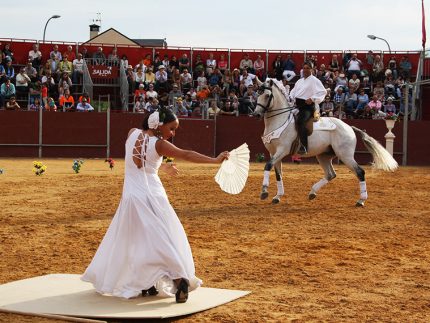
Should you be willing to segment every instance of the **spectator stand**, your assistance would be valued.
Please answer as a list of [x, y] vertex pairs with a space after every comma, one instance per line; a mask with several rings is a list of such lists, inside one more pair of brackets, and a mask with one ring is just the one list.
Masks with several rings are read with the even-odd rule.
[[267, 54], [268, 62], [267, 66], [268, 66], [269, 75], [274, 78], [274, 74], [272, 66], [273, 63], [276, 59], [278, 55], [281, 55], [283, 61], [286, 59], [288, 54], [290, 54], [292, 59], [295, 63], [295, 71], [294, 71], [298, 76], [300, 71], [301, 67], [304, 62], [306, 53], [305, 51], [291, 50], [268, 50]]
[[230, 61], [229, 57], [230, 57], [229, 49], [227, 48], [204, 48], [194, 47], [191, 49], [192, 57], [193, 57], [192, 64], [192, 71], [194, 71], [195, 65], [195, 61], [196, 55], [200, 55], [202, 60], [206, 63], [206, 61], [209, 57], [209, 54], [212, 53], [217, 63], [217, 65], [220, 59], [220, 55], [223, 54], [228, 62], [228, 67], [226, 68], [230, 69]]
[[230, 49], [230, 69], [239, 68], [240, 64], [240, 62], [244, 57], [245, 54], [248, 54], [253, 63], [257, 58], [258, 55], [262, 55], [261, 56], [265, 63], [265, 68], [267, 72], [267, 50], [265, 49]]

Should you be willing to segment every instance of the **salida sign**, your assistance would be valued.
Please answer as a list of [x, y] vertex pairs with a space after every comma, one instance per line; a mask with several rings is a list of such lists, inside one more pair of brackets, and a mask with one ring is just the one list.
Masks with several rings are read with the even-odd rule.
[[94, 66], [89, 66], [89, 71], [92, 79], [93, 78], [104, 78], [102, 79], [114, 78], [118, 77], [118, 67], [116, 66], [92, 65]]

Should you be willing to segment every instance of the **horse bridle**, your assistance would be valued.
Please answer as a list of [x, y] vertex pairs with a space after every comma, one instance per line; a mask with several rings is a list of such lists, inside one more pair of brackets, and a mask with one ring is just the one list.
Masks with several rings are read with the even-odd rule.
[[268, 86], [264, 84], [263, 84], [259, 86], [258, 92], [260, 95], [264, 93], [265, 89], [266, 90], [270, 91], [270, 95], [267, 103], [266, 106], [265, 106], [258, 102], [257, 103], [256, 105], [261, 107], [262, 109], [263, 107], [264, 114], [269, 113], [277, 112], [278, 111], [283, 111], [276, 114], [270, 116], [266, 116], [266, 118], [271, 118], [290, 111], [294, 109], [294, 107], [287, 107], [271, 110], [269, 110], [270, 104], [274, 97], [273, 95], [272, 86], [274, 85]]

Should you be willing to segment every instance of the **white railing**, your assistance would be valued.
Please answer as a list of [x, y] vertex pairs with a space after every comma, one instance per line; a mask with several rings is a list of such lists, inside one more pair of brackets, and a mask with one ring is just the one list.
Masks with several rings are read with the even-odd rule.
[[93, 82], [91, 78], [91, 76], [89, 72], [88, 67], [86, 60], [84, 60], [83, 69], [83, 88], [82, 90], [83, 92], [88, 94], [91, 99], [93, 98]]
[[121, 59], [120, 66], [120, 81], [119, 79], [120, 87], [120, 96], [122, 108], [123, 111], [128, 111], [129, 95], [129, 86], [127, 78], [127, 65], [126, 67]]

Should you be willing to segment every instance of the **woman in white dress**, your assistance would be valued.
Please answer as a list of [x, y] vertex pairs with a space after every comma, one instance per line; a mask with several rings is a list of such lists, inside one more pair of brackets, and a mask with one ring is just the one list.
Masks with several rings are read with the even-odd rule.
[[150, 114], [146, 115], [143, 122], [143, 130], [134, 128], [130, 130], [126, 143], [125, 174], [122, 197], [115, 215], [93, 259], [81, 279], [93, 284], [97, 292], [125, 298], [130, 298], [142, 295], [176, 296], [176, 302], [183, 303], [188, 300], [188, 292], [201, 285], [201, 280], [195, 276], [195, 269], [191, 251], [184, 229], [171, 205], [158, 175], [159, 168], [174, 176], [178, 171], [173, 164], [162, 164], [162, 155], [199, 163], [219, 163], [228, 158], [228, 152], [222, 152], [215, 159], [192, 151], [179, 149], [167, 140], [174, 136], [180, 122], [172, 111], [164, 107]]

